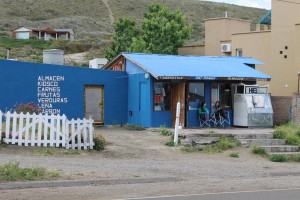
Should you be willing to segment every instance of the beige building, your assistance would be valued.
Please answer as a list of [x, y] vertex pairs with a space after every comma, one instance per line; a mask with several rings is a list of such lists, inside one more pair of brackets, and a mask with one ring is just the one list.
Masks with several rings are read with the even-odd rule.
[[272, 96], [272, 101], [274, 112], [274, 123], [286, 121], [292, 119], [300, 122], [300, 102], [299, 87], [300, 65], [300, 0], [283, 1], [279, 0], [272, 0], [272, 9], [266, 13], [258, 23], [255, 30], [250, 30], [251, 22], [247, 20], [238, 19], [227, 17], [209, 19], [205, 20], [205, 45], [201, 45], [189, 47], [189, 46], [179, 48], [179, 54], [184, 55], [228, 56], [242, 56], [251, 57], [263, 62], [263, 65], [256, 65], [256, 69], [271, 76], [272, 80], [269, 82], [259, 82], [259, 84], [269, 84], [269, 91]]
[[[269, 84], [272, 96], [291, 96], [298, 91], [298, 72], [300, 72], [300, 0], [286, 1], [272, 0], [272, 10], [267, 13], [256, 27], [255, 31], [250, 31], [250, 21], [246, 20], [230, 18], [229, 17], [209, 19], [205, 20], [205, 46], [192, 47], [189, 52], [188, 47], [180, 48], [178, 54], [185, 54], [215, 56], [248, 56], [264, 62], [264, 65], [257, 65], [256, 69], [270, 75], [272, 78], [271, 82], [264, 82], [261, 84]], [[196, 48], [200, 49], [198, 53], [194, 53]]]

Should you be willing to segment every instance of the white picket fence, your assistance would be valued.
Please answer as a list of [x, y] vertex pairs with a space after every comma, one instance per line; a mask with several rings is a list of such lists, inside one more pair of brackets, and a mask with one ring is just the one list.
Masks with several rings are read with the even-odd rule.
[[93, 119], [86, 119], [68, 120], [65, 115], [47, 115], [37, 114], [10, 113], [11, 112], [3, 113], [0, 110], [0, 132], [3, 138], [3, 142], [7, 144], [17, 144], [20, 146], [27, 146], [62, 147], [68, 149], [93, 149], [94, 144], [93, 139], [93, 134], [94, 130], [93, 125]]

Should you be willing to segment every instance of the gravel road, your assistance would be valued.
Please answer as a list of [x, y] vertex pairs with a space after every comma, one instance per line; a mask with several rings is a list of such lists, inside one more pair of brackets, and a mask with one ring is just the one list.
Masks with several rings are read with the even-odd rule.
[[[193, 194], [212, 192], [245, 191], [261, 189], [290, 188], [300, 188], [300, 163], [273, 163], [264, 158], [251, 154], [249, 149], [241, 147], [223, 153], [213, 154], [206, 154], [199, 152], [190, 153], [182, 152], [179, 147], [168, 147], [163, 144], [170, 139], [160, 135], [157, 130], [150, 129], [143, 131], [128, 131], [120, 127], [100, 127], [95, 132], [103, 134], [109, 144], [106, 150], [102, 152], [84, 152], [79, 155], [43, 155], [34, 151], [30, 148], [0, 145], [0, 165], [9, 162], [19, 162], [22, 167], [44, 167], [50, 170], [58, 170], [73, 183], [69, 185], [63, 185], [44, 187], [40, 184], [32, 188], [15, 189], [11, 188], [5, 189], [0, 187], [0, 199], [64, 199], [68, 200], [85, 199], [117, 199], [135, 197]], [[232, 158], [228, 155], [233, 151], [240, 152], [240, 158]]]

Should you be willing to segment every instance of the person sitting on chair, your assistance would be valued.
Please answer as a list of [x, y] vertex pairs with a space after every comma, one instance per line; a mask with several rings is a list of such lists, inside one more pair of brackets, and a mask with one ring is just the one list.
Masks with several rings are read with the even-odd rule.
[[203, 120], [208, 120], [209, 116], [209, 112], [207, 108], [206, 107], [206, 103], [204, 102], [202, 102], [198, 111], [199, 113], [200, 118]]
[[219, 119], [220, 116], [225, 119], [226, 119], [225, 113], [224, 112], [220, 105], [220, 102], [218, 101], [215, 102], [214, 110], [216, 119]]

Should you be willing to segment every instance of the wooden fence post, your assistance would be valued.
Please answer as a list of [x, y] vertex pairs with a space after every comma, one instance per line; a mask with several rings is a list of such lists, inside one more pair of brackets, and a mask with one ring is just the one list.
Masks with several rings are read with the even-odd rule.
[[91, 119], [89, 119], [89, 141], [90, 149], [93, 149], [94, 144], [93, 139], [93, 120]]
[[86, 131], [87, 127], [87, 123], [88, 123], [86, 119], [84, 117], [83, 122], [83, 133], [84, 147], [85, 151], [87, 148], [87, 129]]
[[[17, 128], [19, 134], [18, 135], [18, 146], [22, 146], [23, 132], [23, 126], [24, 114], [21, 112], [19, 115], [20, 119], [19, 117], [19, 125], [18, 130]], [[16, 119], [16, 121], [17, 121], [18, 115], [17, 113], [14, 113], [14, 119]], [[17, 132], [12, 133], [15, 135], [16, 135]], [[17, 124], [16, 122], [16, 127], [17, 125]]]
[[71, 135], [72, 145], [72, 149], [75, 149], [75, 122], [73, 118], [71, 121]]
[[67, 133], [69, 133], [65, 130], [67, 130], [66, 127], [66, 117], [63, 113], [61, 120], [62, 118], [62, 131], [61, 129], [62, 137], [62, 147], [65, 147], [68, 141]]
[[54, 130], [55, 124], [54, 126], [55, 119], [53, 114], [51, 114], [50, 119], [50, 128], [49, 126], [50, 130], [50, 147], [53, 147], [54, 143]]
[[43, 134], [44, 136], [43, 140], [44, 138], [43, 145], [45, 147], [47, 147], [48, 137], [48, 119], [49, 117], [47, 113], [44, 117], [44, 134]]
[[28, 146], [29, 134], [29, 128], [30, 118], [30, 114], [28, 111], [26, 115], [25, 131], [25, 146]]
[[61, 117], [59, 114], [56, 119], [56, 145], [54, 146], [59, 147], [60, 145], [60, 141], [61, 143], [60, 137], [61, 129], [60, 125]]
[[41, 113], [37, 116], [38, 118], [38, 133], [37, 146], [41, 147], [39, 146], [41, 146], [42, 137], [41, 139], [42, 131], [42, 125], [43, 117]]
[[65, 130], [65, 134], [66, 140], [65, 138], [66, 142], [66, 149], [69, 149], [70, 147], [70, 143], [69, 145], [70, 141], [69, 129], [70, 127], [69, 128], [70, 124], [70, 121], [66, 119], [65, 122], [66, 127]]
[[77, 132], [76, 130], [77, 134], [77, 139], [78, 147], [77, 145], [78, 150], [81, 150], [81, 131], [80, 126], [81, 128], [80, 124], [80, 120], [78, 117], [77, 121], [77, 125], [76, 123], [77, 127]]
[[10, 120], [11, 116], [11, 113], [9, 112], [7, 112], [6, 117], [6, 127], [5, 134], [6, 142], [5, 140], [6, 144], [8, 144], [10, 140], [11, 143], [10, 133], [9, 135], [10, 131], [10, 124], [11, 118]]
[[31, 146], [35, 146], [36, 140], [36, 124], [37, 126], [36, 120], [37, 116], [36, 113], [33, 113], [32, 118], [31, 134]]

